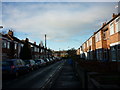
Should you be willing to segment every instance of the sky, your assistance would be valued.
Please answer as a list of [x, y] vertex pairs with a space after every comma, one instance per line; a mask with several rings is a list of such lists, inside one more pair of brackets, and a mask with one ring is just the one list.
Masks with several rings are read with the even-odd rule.
[[96, 31], [100, 28], [103, 22], [108, 21], [112, 18], [112, 13], [117, 13], [117, 8], [115, 8], [117, 4], [117, 2], [2, 2], [2, 24], [4, 27], [3, 31], [6, 32], [10, 29], [12, 29], [14, 32], [16, 37], [18, 37], [20, 39], [25, 39], [26, 37], [29, 38], [31, 42], [34, 42], [35, 41], [38, 45], [42, 40], [44, 44], [44, 36], [46, 33], [47, 37], [47, 47], [52, 49], [55, 50], [66, 50], [71, 48], [75, 48], [75, 49], [79, 48], [82, 44], [84, 42]]

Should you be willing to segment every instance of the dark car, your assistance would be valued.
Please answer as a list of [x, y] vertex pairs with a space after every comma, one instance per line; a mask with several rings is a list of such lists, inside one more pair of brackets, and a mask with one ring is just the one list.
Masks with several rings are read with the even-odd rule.
[[19, 76], [19, 75], [24, 73], [27, 72], [28, 72], [28, 68], [25, 66], [25, 62], [23, 60], [19, 59], [9, 59], [11, 60], [3, 61], [2, 64], [2, 71], [3, 77], [6, 76], [10, 76], [8, 75], [12, 76], [16, 76], [15, 77]]
[[40, 68], [41, 61], [39, 60], [35, 60], [37, 70], [38, 69]]
[[29, 69], [31, 71], [35, 70], [36, 68], [36, 64], [34, 60], [24, 60], [25, 64]]
[[0, 62], [0, 64], [2, 67], [1, 68], [2, 72], [2, 76], [5, 77], [7, 77], [8, 73], [9, 75], [11, 71], [11, 66], [8, 62], [4, 61], [2, 62]]

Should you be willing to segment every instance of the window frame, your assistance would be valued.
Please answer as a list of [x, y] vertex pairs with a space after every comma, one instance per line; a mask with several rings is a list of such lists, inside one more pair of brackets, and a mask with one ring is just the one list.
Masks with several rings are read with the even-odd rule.
[[114, 27], [114, 22], [111, 22], [110, 25], [110, 35], [111, 35], [115, 34]]
[[115, 29], [116, 34], [118, 32], [120, 32], [120, 17], [118, 17], [119, 18], [116, 18], [115, 23], [116, 31]]
[[2, 40], [2, 48], [7, 48], [7, 41], [6, 40]]

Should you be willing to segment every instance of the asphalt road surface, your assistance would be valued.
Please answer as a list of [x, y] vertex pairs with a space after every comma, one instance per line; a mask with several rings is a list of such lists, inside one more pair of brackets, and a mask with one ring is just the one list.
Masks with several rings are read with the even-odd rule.
[[63, 65], [64, 61], [59, 61], [55, 63], [41, 68], [40, 69], [29, 73], [25, 75], [19, 77], [13, 80], [5, 80], [1, 81], [4, 83], [2, 83], [2, 87], [3, 89], [12, 88], [41, 88], [41, 87], [46, 81], [55, 71], [56, 70], [61, 66]]

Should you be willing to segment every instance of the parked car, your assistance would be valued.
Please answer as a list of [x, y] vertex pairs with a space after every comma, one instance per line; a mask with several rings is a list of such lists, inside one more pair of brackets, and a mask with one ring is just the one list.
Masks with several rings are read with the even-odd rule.
[[6, 61], [3, 61], [2, 64], [2, 72], [3, 76], [8, 76], [8, 75], [17, 77], [21, 74], [26, 73], [24, 72], [28, 72], [28, 68], [25, 66], [25, 62], [23, 60], [19, 59], [10, 59]]
[[40, 61], [39, 60], [35, 60], [36, 68], [39, 69], [40, 67]]
[[47, 65], [50, 64], [50, 60], [47, 58], [46, 57], [45, 61]]
[[57, 61], [55, 57], [53, 57], [53, 61], [56, 62]]
[[41, 66], [45, 66], [46, 64], [46, 62], [42, 59], [40, 59], [41, 63], [40, 64]]
[[53, 59], [51, 58], [49, 58], [50, 63], [53, 63]]
[[36, 61], [40, 63], [38, 63], [40, 67], [43, 66], [47, 65], [46, 64], [46, 62], [42, 59], [39, 59]]
[[36, 65], [35, 61], [33, 60], [24, 60], [25, 64], [29, 69], [31, 71], [35, 70], [37, 66]]
[[4, 61], [2, 62], [0, 62], [0, 64], [2, 67], [1, 66], [0, 70], [2, 70], [2, 74], [3, 78], [6, 77], [4, 78], [8, 77], [6, 76], [10, 74], [11, 68], [10, 64], [8, 62]]

